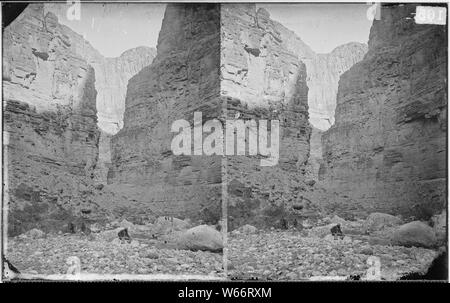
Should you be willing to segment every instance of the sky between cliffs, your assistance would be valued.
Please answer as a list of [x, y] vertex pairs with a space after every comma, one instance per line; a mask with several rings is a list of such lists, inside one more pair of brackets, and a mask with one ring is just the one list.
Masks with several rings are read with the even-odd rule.
[[289, 29], [295, 32], [311, 49], [317, 53], [328, 53], [338, 46], [350, 42], [356, 42], [367, 43], [372, 22], [367, 17], [367, 11], [370, 6], [365, 3], [339, 4], [313, 4], [305, 3], [289, 4], [286, 3], [282, 4], [261, 4], [257, 6], [266, 9], [270, 14], [270, 18], [279, 22]]
[[[145, 46], [156, 47], [166, 4], [159, 3], [81, 3], [81, 20], [68, 20], [66, 16], [68, 5], [64, 3], [58, 4], [52, 4], [52, 10], [58, 16], [59, 22], [68, 26], [78, 33], [83, 35], [104, 57], [116, 57], [127, 50], [139, 46]], [[270, 14], [271, 18], [281, 23], [294, 32], [317, 53], [328, 53], [338, 46], [350, 42], [358, 42], [367, 43], [370, 29], [372, 22], [367, 19], [366, 12], [370, 5], [364, 3], [342, 4], [310, 4], [306, 3], [288, 4], [268, 4], [264, 3], [256, 6], [265, 8]]]
[[166, 4], [156, 3], [81, 3], [81, 20], [68, 20], [66, 16], [67, 8], [69, 7], [66, 3], [50, 4], [49, 7], [58, 17], [59, 22], [69, 27], [76, 32], [84, 36], [87, 41], [105, 57], [118, 57], [126, 50], [140, 46], [156, 47], [157, 41], [163, 18]]

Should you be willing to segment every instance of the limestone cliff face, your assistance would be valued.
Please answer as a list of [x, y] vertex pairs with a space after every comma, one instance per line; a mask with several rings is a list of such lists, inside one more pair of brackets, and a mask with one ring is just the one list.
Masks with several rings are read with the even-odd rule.
[[[96, 103], [98, 120], [98, 124], [101, 134], [99, 147], [100, 151], [98, 160], [94, 174], [96, 183], [101, 183], [106, 184], [107, 176], [107, 172], [111, 164], [110, 140], [111, 136], [117, 133], [123, 127], [123, 117], [125, 109], [125, 98], [128, 81], [131, 77], [135, 75], [146, 66], [150, 65], [156, 55], [156, 49], [143, 46], [127, 50], [118, 57], [114, 58], [107, 58], [102, 55], [87, 41], [79, 34], [75, 32], [65, 25], [61, 25], [62, 33], [71, 40], [75, 52], [87, 61], [94, 69], [96, 76], [95, 86], [97, 93]], [[61, 4], [45, 4], [44, 9], [50, 12], [57, 12], [60, 8]]]
[[369, 50], [365, 58], [341, 76], [337, 101], [336, 124], [323, 135], [323, 150], [324, 162], [320, 174], [327, 191], [333, 195], [328, 206], [342, 212], [361, 212], [380, 211], [410, 216], [425, 217], [444, 208], [446, 199], [446, 151], [447, 99], [446, 82], [447, 56], [446, 52], [447, 34], [445, 27], [437, 25], [419, 25], [414, 22], [415, 5], [396, 6], [382, 6], [380, 21], [375, 20], [371, 29], [369, 43]]
[[[268, 12], [263, 9], [256, 10], [255, 4], [223, 4], [221, 11], [221, 77], [221, 96], [226, 106], [225, 116], [231, 119], [239, 113], [239, 119], [259, 121], [263, 119], [280, 121], [279, 163], [275, 166], [261, 167], [260, 156], [228, 156], [225, 164], [226, 181], [228, 192], [228, 224], [231, 229], [247, 223], [258, 225], [281, 225], [291, 223], [295, 225], [308, 210], [309, 202], [304, 196], [309, 188], [305, 183], [306, 175], [306, 165], [309, 155], [309, 142], [311, 130], [308, 120], [308, 93], [306, 67], [304, 63], [288, 44], [301, 43], [301, 40], [285, 40], [284, 29], [270, 19]], [[304, 210], [296, 214], [292, 208], [295, 204]]]
[[108, 183], [113, 183], [110, 187], [127, 194], [130, 200], [160, 214], [194, 218], [210, 216], [212, 221], [216, 221], [220, 218], [221, 176], [220, 158], [209, 156], [174, 156], [171, 150], [171, 142], [175, 133], [170, 132], [172, 123], [180, 118], [192, 122], [194, 111], [203, 112], [203, 121], [219, 116], [221, 108], [219, 101], [220, 27], [219, 5], [168, 4], [166, 10], [158, 40], [157, 55], [152, 64], [146, 67], [129, 80], [124, 118], [124, 126], [112, 139], [112, 158], [113, 164], [108, 175]]
[[52, 13], [46, 13], [42, 4], [30, 4], [21, 15], [4, 30], [3, 37], [3, 104], [5, 165], [6, 193], [9, 201], [8, 224], [9, 234], [16, 234], [33, 227], [45, 229], [57, 229], [70, 217], [84, 214], [89, 217], [95, 214], [96, 206], [92, 202], [90, 194], [94, 167], [98, 157], [98, 147], [99, 133], [97, 126], [95, 75], [94, 69], [82, 58], [77, 54], [71, 41]]

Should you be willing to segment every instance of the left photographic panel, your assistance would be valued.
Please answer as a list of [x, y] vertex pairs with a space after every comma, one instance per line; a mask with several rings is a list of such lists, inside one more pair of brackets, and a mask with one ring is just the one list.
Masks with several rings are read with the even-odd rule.
[[221, 117], [222, 109], [220, 98], [220, 4], [102, 3], [34, 3], [18, 6], [10, 3], [2, 6], [3, 26], [2, 30], [3, 158], [3, 279], [102, 280], [224, 280], [223, 252], [222, 203], [222, 156], [198, 154], [198, 143], [202, 147], [202, 122]]

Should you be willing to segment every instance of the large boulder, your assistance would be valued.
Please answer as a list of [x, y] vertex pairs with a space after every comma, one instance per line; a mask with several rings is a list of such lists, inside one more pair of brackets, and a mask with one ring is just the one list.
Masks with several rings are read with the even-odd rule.
[[207, 225], [201, 225], [191, 228], [184, 232], [180, 234], [178, 242], [178, 247], [182, 249], [186, 249], [195, 251], [200, 250], [204, 251], [221, 252], [223, 248], [222, 234], [215, 229]]
[[383, 230], [383, 229], [400, 225], [403, 221], [401, 219], [395, 216], [389, 214], [383, 213], [371, 213], [367, 218], [364, 223], [364, 227], [365, 231], [369, 233]]
[[405, 224], [401, 226], [395, 231], [393, 235], [392, 242], [395, 245], [400, 245], [410, 247], [410, 246], [425, 247], [427, 248], [435, 246], [437, 241], [435, 233], [433, 229], [428, 225], [422, 222], [418, 221], [414, 221]]

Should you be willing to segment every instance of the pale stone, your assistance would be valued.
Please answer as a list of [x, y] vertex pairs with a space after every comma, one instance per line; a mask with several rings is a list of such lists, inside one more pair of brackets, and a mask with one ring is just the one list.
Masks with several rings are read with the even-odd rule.
[[422, 222], [418, 221], [414, 221], [405, 224], [399, 227], [396, 231], [393, 236], [393, 244], [397, 245], [408, 246], [429, 247], [433, 247], [436, 243], [437, 239], [434, 230], [430, 226]]
[[178, 242], [179, 247], [184, 249], [195, 250], [202, 250], [216, 252], [222, 251], [223, 247], [222, 237], [221, 233], [214, 229], [206, 225], [199, 225], [188, 230], [182, 233]]

